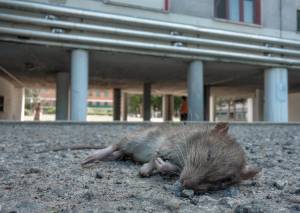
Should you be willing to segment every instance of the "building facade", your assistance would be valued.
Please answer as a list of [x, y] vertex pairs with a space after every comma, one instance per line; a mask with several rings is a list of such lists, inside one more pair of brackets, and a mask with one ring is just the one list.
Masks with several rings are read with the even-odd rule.
[[298, 108], [300, 87], [300, 39], [298, 31], [300, 27], [300, 0], [142, 0], [36, 0], [32, 1], [18, 0], [0, 0], [0, 46], [1, 50], [0, 65], [7, 71], [0, 74], [4, 76], [8, 73], [23, 84], [31, 86], [57, 86], [57, 119], [85, 121], [86, 115], [88, 87], [99, 87], [114, 89], [114, 120], [120, 120], [122, 114], [126, 119], [126, 93], [143, 93], [143, 112], [144, 120], [149, 120], [151, 116], [150, 100], [151, 94], [164, 95], [164, 119], [169, 121], [172, 108], [172, 95], [187, 95], [189, 103], [189, 119], [194, 121], [231, 119], [236, 120], [281, 122], [296, 121], [300, 119]]

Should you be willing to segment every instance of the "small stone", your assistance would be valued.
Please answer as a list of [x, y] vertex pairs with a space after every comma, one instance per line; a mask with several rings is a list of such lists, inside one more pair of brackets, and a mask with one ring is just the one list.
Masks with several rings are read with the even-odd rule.
[[181, 194], [182, 197], [186, 197], [191, 198], [194, 196], [194, 191], [192, 190], [184, 189]]
[[122, 182], [118, 180], [113, 183], [117, 184], [122, 184]]
[[240, 205], [239, 205], [235, 208], [234, 213], [262, 213], [266, 212], [269, 208], [265, 207], [262, 203], [256, 202], [255, 201], [253, 202], [244, 204]]
[[208, 203], [213, 204], [217, 203], [217, 200], [212, 198], [209, 196], [204, 195], [200, 197], [199, 198], [199, 203], [208, 204]]
[[127, 208], [123, 206], [118, 206], [117, 209], [117, 211], [121, 211], [122, 212], [127, 210]]
[[237, 197], [239, 194], [239, 188], [235, 186], [231, 186], [233, 187], [230, 187], [225, 190], [224, 191], [224, 197]]
[[269, 193], [266, 197], [266, 199], [272, 199], [272, 197]]
[[294, 193], [294, 194], [299, 195], [300, 195], [300, 189], [296, 189]]
[[175, 196], [180, 197], [181, 197], [181, 195], [183, 188], [180, 182], [181, 181], [177, 181], [172, 185], [172, 189], [171, 189], [175, 194]]
[[258, 183], [254, 181], [252, 183], [251, 181], [251, 186], [256, 187], [254, 186], [258, 186]]
[[300, 205], [300, 196], [290, 196], [290, 198], [289, 196], [287, 200], [293, 203], [299, 203]]
[[83, 196], [82, 196], [85, 200], [90, 201], [93, 199], [94, 195], [92, 192], [85, 192], [87, 193], [83, 194]]
[[56, 188], [58, 189], [51, 189], [52, 193], [53, 193], [59, 197], [62, 198], [65, 196], [65, 191], [62, 189]]
[[[172, 185], [167, 184], [163, 185], [163, 188], [164, 190], [172, 192], [174, 194], [175, 194], [176, 197], [181, 197], [181, 194], [183, 189], [181, 185], [179, 181], [178, 181], [177, 181]], [[179, 184], [177, 183], [178, 182], [179, 182]]]
[[283, 190], [288, 183], [286, 180], [278, 180], [274, 182], [273, 185], [274, 186], [278, 189], [281, 190]]
[[293, 212], [299, 212], [300, 210], [300, 205], [294, 205], [290, 207], [290, 210]]
[[175, 199], [171, 199], [170, 201], [165, 202], [165, 204], [166, 208], [170, 210], [172, 212], [177, 212], [180, 208], [181, 203]]
[[41, 173], [41, 170], [37, 168], [30, 168], [29, 170], [25, 171], [25, 174], [36, 174]]
[[236, 199], [228, 197], [224, 197], [226, 198], [221, 198], [223, 199], [219, 200], [219, 204], [223, 205], [228, 208], [232, 208], [230, 209], [237, 207], [240, 203], [240, 201]]
[[103, 177], [102, 173], [98, 171], [97, 170], [95, 177], [98, 179], [102, 179]]
[[194, 198], [191, 198], [190, 201], [191, 204], [196, 205], [198, 204], [198, 200]]
[[67, 157], [65, 153], [61, 153], [61, 155], [60, 155], [62, 158], [66, 158]]

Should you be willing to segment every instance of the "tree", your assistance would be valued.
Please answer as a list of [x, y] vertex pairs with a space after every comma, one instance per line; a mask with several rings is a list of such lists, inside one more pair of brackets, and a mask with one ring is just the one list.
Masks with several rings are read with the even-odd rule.
[[142, 103], [142, 96], [140, 95], [129, 95], [128, 100], [129, 98], [128, 108], [128, 112], [130, 113], [137, 114], [141, 114], [141, 111], [140, 111]]
[[162, 97], [160, 96], [152, 96], [151, 99], [151, 106], [154, 107], [152, 108], [156, 110], [157, 108], [157, 111], [162, 111]]

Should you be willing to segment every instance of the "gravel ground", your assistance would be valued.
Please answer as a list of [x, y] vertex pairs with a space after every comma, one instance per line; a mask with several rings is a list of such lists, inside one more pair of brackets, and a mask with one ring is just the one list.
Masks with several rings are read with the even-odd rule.
[[164, 177], [157, 174], [149, 178], [140, 178], [137, 174], [140, 166], [130, 161], [123, 161], [101, 162], [89, 168], [81, 168], [80, 163], [92, 150], [77, 150], [47, 151], [58, 147], [85, 144], [106, 145], [116, 142], [126, 134], [137, 129], [141, 125], [167, 125], [165, 124], [132, 124], [67, 123], [16, 123], [2, 122], [0, 126], [0, 212], [159, 212], [290, 212], [300, 212], [300, 125], [294, 124], [279, 124], [275, 125], [265, 124], [231, 124], [231, 132], [243, 146], [250, 162], [263, 168], [262, 172], [256, 179], [244, 182], [225, 190], [198, 195], [194, 195], [192, 191], [186, 190], [180, 193], [177, 189], [176, 177]]

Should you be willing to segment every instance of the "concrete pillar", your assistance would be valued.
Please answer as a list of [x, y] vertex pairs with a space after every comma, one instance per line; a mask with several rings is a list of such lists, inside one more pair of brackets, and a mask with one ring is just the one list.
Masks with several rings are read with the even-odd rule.
[[210, 122], [214, 122], [215, 120], [215, 113], [216, 109], [215, 100], [215, 96], [213, 96], [211, 95], [209, 99], [209, 109], [210, 107], [209, 112], [209, 120]]
[[20, 99], [20, 116], [19, 114], [20, 121], [24, 121], [25, 111], [25, 88], [23, 87], [19, 89], [21, 90], [20, 93], [21, 93], [20, 96], [21, 96]]
[[246, 115], [248, 123], [249, 122], [253, 122], [253, 110], [254, 112], [253, 107], [254, 107], [253, 98], [251, 97], [252, 98], [247, 98], [247, 115]]
[[69, 118], [69, 91], [70, 77], [69, 73], [64, 72], [60, 72], [56, 74], [56, 120], [68, 120]]
[[122, 119], [123, 121], [127, 121], [128, 107], [128, 97], [127, 93], [124, 92], [122, 95], [122, 104], [121, 102], [122, 108]]
[[11, 97], [12, 105], [12, 109], [11, 107], [12, 113], [11, 111], [12, 115], [13, 116], [9, 119], [11, 120], [22, 121], [24, 120], [25, 106], [25, 88], [23, 87], [14, 87], [14, 89], [12, 92], [13, 96]]
[[255, 94], [254, 102], [253, 107], [254, 107], [253, 112], [253, 120], [256, 121], [262, 121], [263, 119], [263, 93], [260, 89], [256, 89]]
[[88, 84], [88, 77], [89, 61], [89, 57], [88, 52], [84, 50], [76, 49], [77, 50], [72, 50], [71, 55], [71, 120], [74, 121], [86, 121], [87, 109]]
[[265, 70], [265, 86], [264, 84], [265, 91], [264, 100], [265, 98], [264, 109], [264, 120], [272, 122], [288, 122], [288, 70], [285, 68], [271, 68]]
[[121, 111], [121, 89], [117, 88], [114, 88], [113, 93], [113, 120], [116, 121], [120, 121]]
[[202, 61], [192, 61], [190, 65], [188, 71], [187, 77], [188, 95], [188, 120], [191, 121], [203, 121], [204, 119], [204, 97], [203, 69], [203, 65]]
[[163, 98], [163, 120], [166, 121], [172, 121], [173, 115], [174, 103], [174, 99], [172, 95], [164, 95]]
[[149, 83], [144, 83], [143, 90], [143, 120], [146, 121], [150, 121], [151, 117], [151, 84]]
[[204, 119], [205, 121], [209, 121], [210, 111], [210, 86], [206, 85], [204, 87]]

